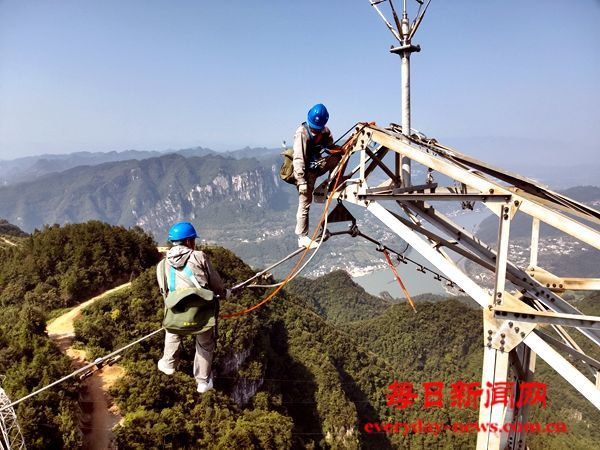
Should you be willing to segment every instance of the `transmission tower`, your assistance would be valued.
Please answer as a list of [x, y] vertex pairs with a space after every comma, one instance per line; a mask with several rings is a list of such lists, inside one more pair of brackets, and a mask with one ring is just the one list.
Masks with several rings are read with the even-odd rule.
[[[512, 386], [513, 408], [499, 403], [487, 407], [481, 401], [479, 423], [497, 423], [512, 430], [523, 430], [529, 416], [528, 405], [518, 406], [522, 386], [533, 383], [537, 354], [600, 411], [599, 371], [600, 362], [584, 353], [564, 327], [571, 327], [600, 347], [600, 317], [586, 316], [560, 296], [566, 290], [600, 290], [600, 278], [573, 278], [545, 270], [537, 262], [540, 221], [596, 250], [600, 250], [600, 212], [541, 186], [537, 182], [494, 167], [444, 146], [422, 134], [405, 137], [397, 125], [383, 128], [372, 125], [358, 126], [355, 132], [356, 143], [352, 149], [350, 163], [337, 167], [333, 175], [342, 170], [342, 188], [333, 193], [340, 203], [348, 202], [364, 207], [482, 307], [484, 357], [482, 371], [482, 386], [503, 384]], [[495, 248], [451, 220], [438, 205], [450, 203], [458, 210], [466, 203], [479, 202], [498, 217], [499, 230]], [[530, 260], [527, 267], [518, 266], [508, 258], [510, 224], [517, 212], [532, 219]], [[452, 185], [439, 185], [428, 177], [426, 183], [404, 187], [385, 161], [386, 155], [408, 156], [420, 172], [451, 180]], [[499, 449], [525, 450], [525, 431], [497, 432], [489, 430], [478, 434], [477, 450]], [[458, 262], [465, 259], [482, 271], [491, 274], [493, 287], [489, 286]], [[322, 202], [329, 194], [327, 180], [315, 190], [315, 201]], [[589, 373], [585, 375], [563, 355], [583, 363]], [[556, 333], [551, 336], [542, 324], [549, 325]], [[348, 168], [354, 159], [356, 167]]]
[[[538, 355], [600, 411], [600, 362], [585, 354], [565, 328], [569, 326], [600, 347], [600, 317], [584, 315], [560, 296], [567, 290], [600, 290], [600, 278], [576, 278], [546, 270], [538, 262], [540, 223], [544, 223], [596, 251], [600, 250], [600, 212], [542, 186], [537, 182], [477, 160], [448, 147], [410, 128], [410, 106], [409, 59], [411, 53], [420, 49], [412, 45], [411, 40], [429, 4], [419, 0], [419, 11], [413, 23], [409, 24], [405, 2], [401, 22], [389, 0], [397, 30], [392, 26], [378, 7], [384, 0], [369, 0], [401, 45], [391, 51], [402, 56], [402, 73], [403, 109], [402, 126], [395, 125], [385, 128], [369, 125], [357, 126], [351, 139], [355, 142], [349, 163], [338, 166], [331, 177], [342, 171], [342, 188], [333, 193], [341, 203], [348, 202], [365, 208], [481, 306], [484, 332], [482, 339], [484, 350], [481, 387], [500, 384], [510, 386], [512, 405], [480, 403], [479, 423], [497, 423], [501, 431], [489, 429], [478, 433], [477, 450], [526, 450], [526, 426], [530, 414], [528, 402], [520, 401], [523, 385], [533, 383]], [[471, 209], [476, 202], [486, 207], [498, 218], [498, 233], [495, 248], [454, 222], [445, 213], [449, 202], [457, 209]], [[530, 262], [517, 264], [509, 260], [510, 225], [517, 212], [531, 219]], [[464, 259], [491, 277], [494, 286], [487, 286], [460, 262]], [[327, 180], [315, 190], [315, 201], [325, 201], [330, 187]], [[419, 173], [428, 174], [421, 184], [414, 184], [410, 169], [418, 166]], [[433, 180], [439, 174], [451, 183], [440, 185]], [[585, 365], [585, 375], [567, 358]]]
[[16, 414], [13, 407], [8, 408], [4, 408], [12, 403], [2, 387], [0, 387], [0, 430], [1, 434], [0, 438], [0, 450], [17, 450], [26, 449], [25, 442], [19, 427]]

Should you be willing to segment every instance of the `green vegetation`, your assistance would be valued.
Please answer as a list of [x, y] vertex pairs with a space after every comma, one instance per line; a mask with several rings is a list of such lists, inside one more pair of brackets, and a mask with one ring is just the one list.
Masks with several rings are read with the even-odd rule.
[[3, 264], [0, 268], [0, 306], [17, 305], [25, 303], [41, 306], [46, 310], [69, 307], [102, 291], [131, 279], [156, 262], [159, 257], [153, 240], [139, 228], [128, 230], [122, 227], [115, 227], [96, 221], [91, 221], [85, 224], [58, 226], [48, 226], [40, 231], [36, 231], [19, 246], [4, 250]]
[[[216, 390], [199, 396], [192, 376], [193, 337], [184, 339], [180, 366], [171, 378], [156, 369], [163, 345], [161, 334], [125, 352], [122, 362], [127, 373], [110, 391], [125, 418], [115, 430], [116, 446], [129, 449], [261, 448], [272, 449], [301, 448], [433, 448], [454, 449], [473, 448], [476, 434], [444, 432], [438, 437], [430, 433], [389, 434], [365, 432], [365, 424], [372, 422], [440, 422], [445, 424], [478, 422], [478, 409], [450, 407], [449, 387], [458, 381], [479, 381], [482, 356], [481, 310], [465, 304], [465, 299], [445, 299], [427, 295], [419, 297], [416, 315], [405, 302], [391, 303], [368, 294], [341, 271], [313, 280], [299, 279], [256, 312], [219, 322], [219, 338], [214, 364]], [[25, 239], [20, 247], [3, 250], [6, 262], [0, 270], [0, 374], [7, 375], [2, 385], [14, 400], [71, 372], [70, 361], [59, 353], [43, 332], [51, 309], [66, 307], [133, 276], [132, 286], [99, 300], [84, 311], [81, 320], [75, 322], [77, 342], [91, 353], [91, 358], [103, 355], [161, 327], [163, 304], [155, 279], [156, 254], [152, 240], [138, 229], [130, 230], [94, 222], [86, 224], [48, 227]], [[531, 421], [567, 423], [569, 433], [528, 435], [529, 448], [546, 450], [595, 448], [600, 440], [600, 414], [538, 358], [537, 378], [548, 385], [548, 408], [533, 407]], [[70, 382], [19, 405], [16, 410], [29, 448], [77, 448], [82, 444], [78, 426], [78, 383]], [[208, 246], [205, 250], [229, 287], [250, 277], [255, 273], [229, 250]], [[387, 405], [388, 386], [395, 381], [411, 383], [419, 397], [404, 410]], [[237, 297], [222, 302], [221, 311], [226, 314], [258, 303], [268, 291], [246, 289]], [[423, 408], [424, 382], [442, 382], [444, 387], [444, 407]], [[576, 300], [576, 305], [588, 314], [599, 314], [600, 292]], [[75, 274], [86, 280], [87, 291], [66, 289]], [[592, 346], [584, 340], [580, 344], [586, 351]]]
[[[3, 376], [2, 386], [13, 401], [37, 389], [50, 383], [72, 371], [69, 359], [61, 354], [55, 346], [45, 335], [45, 315], [41, 309], [30, 305], [25, 305], [21, 307], [13, 306], [0, 309], [0, 372]], [[28, 449], [67, 448], [76, 448], [82, 443], [78, 426], [78, 408], [77, 403], [79, 386], [77, 382], [63, 385], [61, 390], [49, 390], [15, 407], [21, 429]]]
[[[0, 267], [0, 368], [2, 386], [10, 398], [14, 401], [72, 372], [71, 360], [62, 354], [48, 338], [45, 331], [48, 314], [54, 308], [73, 304], [92, 295], [106, 286], [117, 283], [141, 272], [156, 260], [156, 251], [151, 238], [139, 230], [128, 230], [95, 222], [85, 224], [47, 227], [22, 240], [19, 246], [2, 249], [3, 263]], [[82, 442], [79, 426], [79, 409], [77, 402], [81, 386], [75, 379], [20, 403], [15, 408], [28, 449], [81, 448]]]
[[[341, 271], [314, 280], [298, 279], [289, 289], [253, 314], [219, 321], [220, 337], [215, 359], [216, 391], [199, 397], [190, 374], [194, 348], [190, 339], [185, 343], [181, 367], [171, 379], [161, 374], [155, 368], [163, 347], [159, 338], [126, 355], [127, 376], [114, 387], [113, 394], [125, 416], [123, 426], [117, 429], [117, 443], [132, 448], [163, 446], [169, 448], [435, 448], [460, 449], [474, 447], [476, 434], [446, 432], [438, 437], [428, 433], [392, 434], [367, 434], [363, 428], [366, 423], [383, 421], [414, 422], [419, 419], [447, 424], [478, 422], [478, 409], [450, 407], [449, 390], [451, 384], [460, 381], [480, 381], [482, 353], [481, 311], [459, 299], [420, 296], [416, 315], [405, 302], [392, 305], [367, 294]], [[162, 315], [162, 302], [154, 282], [154, 270], [149, 270], [133, 283], [131, 290], [102, 300], [87, 310], [77, 329], [78, 338], [99, 356], [159, 326]], [[572, 432], [550, 436], [530, 434], [530, 448], [564, 448], [587, 449], [598, 441], [597, 430], [589, 425], [598, 420], [598, 413], [557, 375], [541, 362], [539, 372], [540, 380], [549, 384], [549, 407], [535, 410], [532, 420], [543, 422], [565, 421]], [[219, 248], [209, 248], [209, 255], [229, 286], [248, 278], [253, 272], [230, 252]], [[388, 386], [394, 381], [412, 383], [420, 397], [407, 409], [397, 409], [386, 405]], [[424, 382], [442, 382], [446, 389], [444, 407], [423, 409], [423, 386]], [[256, 303], [263, 297], [262, 292], [246, 290], [242, 297], [223, 303], [222, 310], [229, 311]]]
[[347, 272], [341, 270], [337, 270], [320, 278], [318, 282], [305, 278], [298, 278], [288, 285], [287, 290], [293, 295], [302, 299], [309, 306], [326, 319], [336, 323], [342, 323], [371, 318], [382, 314], [391, 304], [390, 302], [374, 296], [367, 293], [355, 283]]
[[[413, 314], [403, 305], [394, 305], [382, 315], [373, 319], [346, 325], [345, 329], [365, 345], [369, 345], [372, 350], [394, 363], [402, 375], [402, 381], [409, 381], [420, 387], [423, 382], [442, 381], [446, 389], [458, 380], [479, 382], [481, 375], [482, 347], [482, 334], [481, 311], [465, 305], [462, 301], [452, 299], [433, 303], [418, 303], [418, 314]], [[587, 449], [596, 447], [600, 439], [600, 431], [594, 424], [600, 423], [600, 413], [559, 375], [538, 357], [535, 380], [548, 385], [548, 408], [533, 407], [530, 422], [548, 423], [553, 422], [566, 422], [569, 432], [552, 434], [542, 433], [529, 433], [528, 444], [531, 449]], [[478, 410], [462, 410], [454, 408], [444, 408], [436, 412], [451, 423], [466, 422], [478, 422]], [[599, 292], [578, 304], [584, 312], [598, 314]], [[412, 409], [408, 420], [430, 417], [430, 411], [423, 412]], [[593, 356], [596, 349], [585, 339], [577, 339], [585, 351]], [[471, 435], [467, 441], [465, 448], [473, 448], [475, 436]], [[415, 434], [413, 445], [424, 436]], [[422, 445], [435, 445], [431, 440]], [[460, 436], [454, 433], [451, 439], [456, 439]], [[572, 336], [580, 337], [573, 331]], [[459, 446], [450, 448], [464, 448]]]

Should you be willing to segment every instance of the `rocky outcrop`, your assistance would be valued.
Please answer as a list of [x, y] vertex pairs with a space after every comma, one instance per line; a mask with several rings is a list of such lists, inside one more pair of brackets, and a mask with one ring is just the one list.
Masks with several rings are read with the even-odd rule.
[[159, 236], [172, 221], [201, 217], [205, 223], [222, 221], [226, 216], [248, 221], [257, 216], [256, 210], [268, 209], [281, 193], [281, 189], [273, 175], [273, 166], [254, 159], [233, 159], [215, 155], [187, 158], [180, 155], [167, 155], [156, 158], [115, 162], [92, 166], [81, 166], [20, 185], [0, 187], [0, 215], [26, 230], [38, 228], [47, 223], [83, 222], [93, 219], [126, 226], [137, 225]]
[[232, 391], [231, 396], [232, 400], [241, 406], [246, 404], [258, 391], [264, 382], [264, 378], [260, 378], [256, 379], [252, 379], [242, 378], [237, 381]]
[[252, 377], [238, 376], [245, 364], [248, 363], [252, 352], [251, 347], [240, 352], [236, 352], [229, 354], [223, 358], [219, 365], [219, 375], [224, 376], [229, 376], [235, 378], [231, 391], [231, 398], [240, 405], [246, 404], [258, 391], [264, 382], [264, 366], [261, 365], [261, 375]]

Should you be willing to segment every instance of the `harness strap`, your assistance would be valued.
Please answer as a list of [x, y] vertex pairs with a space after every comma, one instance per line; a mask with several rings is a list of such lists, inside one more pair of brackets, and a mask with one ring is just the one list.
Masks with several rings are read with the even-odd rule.
[[[172, 266], [168, 266], [170, 267], [169, 280], [169, 284], [168, 288], [170, 292], [174, 292], [176, 289], [176, 274], [177, 270]], [[182, 270], [183, 273], [191, 280], [195, 287], [199, 289], [202, 288], [198, 282], [190, 267], [186, 264]]]
[[170, 267], [169, 276], [169, 284], [168, 288], [170, 292], [174, 292], [176, 289], [176, 275], [175, 268], [172, 266], [168, 266]]

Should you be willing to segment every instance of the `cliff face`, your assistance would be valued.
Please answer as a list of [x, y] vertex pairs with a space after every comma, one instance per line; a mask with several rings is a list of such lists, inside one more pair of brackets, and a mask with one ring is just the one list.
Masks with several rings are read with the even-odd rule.
[[270, 211], [287, 205], [286, 197], [290, 193], [283, 190], [275, 174], [274, 163], [249, 159], [238, 160], [215, 155], [186, 158], [180, 155], [167, 155], [155, 158], [114, 162], [93, 166], [81, 166], [26, 183], [0, 188], [0, 215], [26, 230], [32, 230], [45, 224], [79, 222], [95, 219], [126, 226], [140, 226], [156, 235], [162, 235], [167, 227], [177, 220], [201, 218], [204, 224], [212, 226], [238, 220], [246, 223], [264, 219]]
[[193, 220], [198, 219], [205, 226], [214, 226], [227, 225], [235, 221], [252, 222], [269, 215], [272, 205], [281, 194], [279, 184], [271, 175], [271, 167], [257, 167], [235, 173], [222, 169], [210, 180], [195, 180], [191, 183], [184, 185], [180, 183], [169, 184], [164, 194], [150, 202], [140, 202], [134, 199], [130, 221], [158, 235], [174, 221], [186, 219]]

